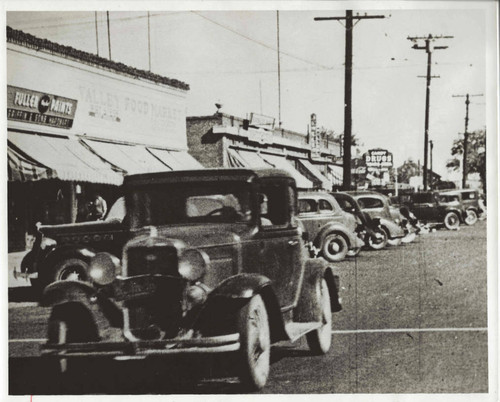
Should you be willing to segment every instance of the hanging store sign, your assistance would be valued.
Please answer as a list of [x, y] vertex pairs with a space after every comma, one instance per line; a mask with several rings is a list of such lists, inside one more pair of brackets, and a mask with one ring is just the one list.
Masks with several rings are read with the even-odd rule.
[[73, 125], [77, 104], [76, 100], [54, 95], [8, 85], [7, 88], [7, 119], [66, 129], [70, 129]]
[[372, 171], [374, 169], [386, 171], [393, 166], [393, 155], [389, 151], [381, 149], [372, 149], [363, 155], [365, 161], [366, 167], [367, 165], [369, 171]]

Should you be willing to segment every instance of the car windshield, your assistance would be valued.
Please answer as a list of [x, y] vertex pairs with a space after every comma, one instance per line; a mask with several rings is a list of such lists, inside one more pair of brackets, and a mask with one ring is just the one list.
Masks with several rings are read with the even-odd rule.
[[204, 182], [174, 183], [166, 183], [140, 186], [133, 189], [129, 196], [131, 227], [136, 228], [151, 225], [160, 225], [200, 223], [245, 223], [251, 221], [250, 196], [250, 190], [247, 183], [228, 181], [224, 182], [218, 181]]

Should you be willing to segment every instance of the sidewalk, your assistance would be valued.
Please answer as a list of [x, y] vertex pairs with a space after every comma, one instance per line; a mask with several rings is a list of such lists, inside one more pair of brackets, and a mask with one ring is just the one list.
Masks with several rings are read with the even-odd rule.
[[20, 252], [8, 253], [8, 286], [9, 288], [26, 286], [30, 286], [30, 282], [28, 279], [20, 278], [16, 279], [14, 276], [14, 270], [19, 271], [21, 262], [24, 257], [28, 251], [22, 251]]

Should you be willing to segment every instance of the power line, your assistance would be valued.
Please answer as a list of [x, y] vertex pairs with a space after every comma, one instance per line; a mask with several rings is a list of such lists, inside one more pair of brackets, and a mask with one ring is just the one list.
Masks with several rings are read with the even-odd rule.
[[[277, 52], [278, 50], [274, 47], [263, 42], [259, 41], [240, 32], [226, 25], [220, 23], [196, 11], [190, 11], [193, 13], [220, 27], [229, 31], [252, 42], [260, 45], [270, 50]], [[280, 51], [281, 54], [308, 64], [317, 66], [323, 69], [329, 69], [330, 67], [308, 60], [284, 51]]]

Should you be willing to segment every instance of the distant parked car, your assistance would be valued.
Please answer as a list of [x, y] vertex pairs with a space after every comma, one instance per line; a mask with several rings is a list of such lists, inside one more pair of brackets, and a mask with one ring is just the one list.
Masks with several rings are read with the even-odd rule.
[[332, 192], [331, 194], [336, 200], [341, 208], [346, 212], [352, 214], [358, 218], [360, 223], [356, 229], [359, 237], [364, 241], [365, 245], [375, 250], [379, 250], [383, 248], [387, 245], [388, 237], [386, 231], [381, 226], [379, 218], [371, 218], [369, 214], [362, 211], [356, 199], [351, 195], [345, 192]]
[[353, 255], [357, 255], [364, 244], [358, 237], [356, 233], [357, 221], [353, 215], [344, 212], [340, 207], [335, 198], [325, 192], [307, 192], [300, 193], [298, 199], [299, 213], [298, 217], [314, 246], [320, 250], [320, 255], [328, 261], [333, 262], [344, 260], [350, 249]]
[[458, 196], [458, 200], [461, 205], [462, 220], [465, 224], [469, 225], [473, 225], [477, 222], [478, 218], [482, 211], [479, 205], [479, 200], [480, 196], [478, 190], [468, 189], [464, 189], [462, 190], [457, 190], [442, 192], [442, 195]]
[[439, 224], [443, 225], [450, 230], [457, 229], [462, 221], [463, 223], [467, 214], [466, 210], [461, 203], [459, 194], [455, 192], [445, 192], [431, 191], [412, 194], [409, 207], [419, 220], [431, 224]]
[[[400, 244], [402, 239], [408, 234], [405, 231], [406, 222], [402, 221], [401, 216], [395, 217], [391, 214], [390, 202], [388, 197], [380, 193], [369, 191], [352, 191], [354, 192], [347, 192], [352, 195], [357, 201], [362, 211], [367, 213], [372, 218], [378, 218], [382, 227], [386, 233], [388, 238], [388, 244], [392, 245], [396, 245]], [[393, 209], [392, 214], [396, 213]]]

